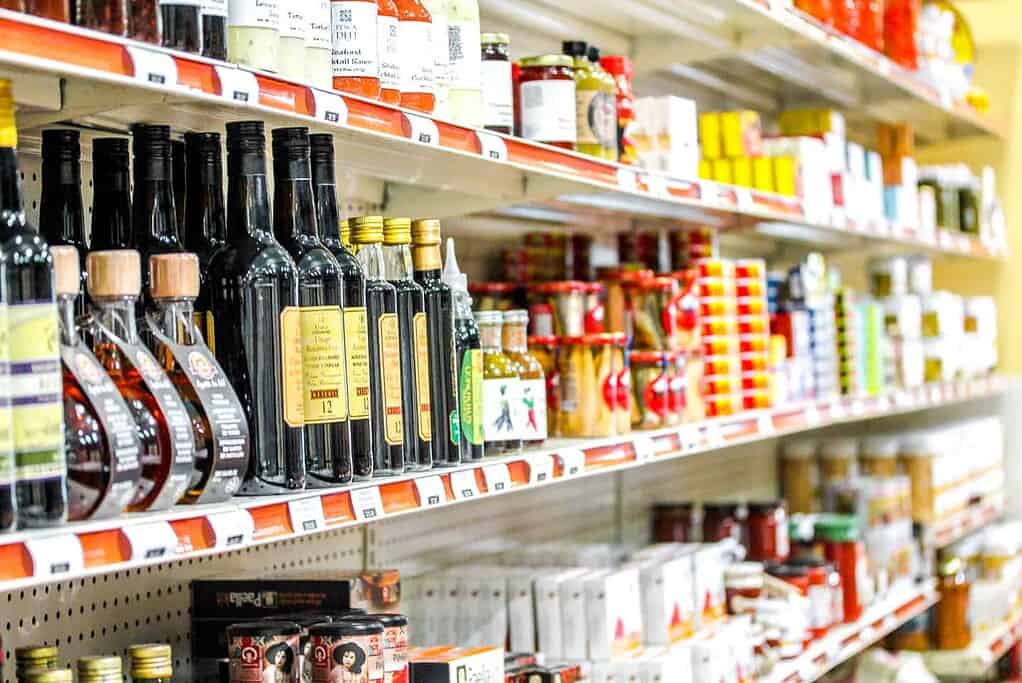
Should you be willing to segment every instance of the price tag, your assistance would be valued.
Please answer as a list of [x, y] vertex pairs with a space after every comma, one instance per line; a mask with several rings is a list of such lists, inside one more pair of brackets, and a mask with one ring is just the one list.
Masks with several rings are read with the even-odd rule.
[[698, 427], [685, 425], [679, 431], [679, 436], [682, 452], [689, 452], [699, 447], [700, 443], [700, 432]]
[[178, 73], [176, 61], [168, 54], [130, 45], [125, 48], [132, 60], [135, 78], [140, 81], [156, 85], [176, 86], [178, 81]]
[[929, 401], [932, 403], [940, 403], [942, 400], [942, 388], [938, 385], [930, 387], [929, 392]]
[[813, 404], [806, 408], [805, 413], [805, 417], [806, 423], [812, 426], [820, 425], [821, 420], [821, 416], [817, 405]]
[[177, 552], [178, 538], [170, 524], [165, 521], [161, 521], [124, 526], [121, 531], [127, 539], [132, 550], [131, 559], [134, 561], [156, 559], [172, 556]]
[[817, 668], [813, 661], [809, 660], [801, 663], [798, 668], [798, 675], [801, 682], [805, 683], [812, 681], [816, 678]]
[[741, 187], [735, 188], [736, 201], [736, 205], [739, 210], [747, 211], [754, 208], [754, 203], [751, 191], [747, 188]]
[[636, 454], [637, 461], [641, 462], [656, 457], [656, 446], [654, 441], [650, 436], [643, 434], [638, 434], [633, 439], [633, 447]]
[[447, 500], [446, 494], [442, 479], [439, 475], [434, 475], [430, 476], [413, 479], [418, 494], [420, 507], [426, 508], [439, 506], [445, 504]]
[[379, 487], [375, 486], [365, 487], [366, 488], [355, 489], [350, 492], [351, 501], [356, 519], [363, 521], [372, 521], [383, 517], [384, 513], [382, 498], [380, 492]]
[[558, 452], [557, 456], [560, 460], [562, 468], [562, 476], [567, 477], [572, 477], [581, 475], [584, 471], [585, 467], [585, 453], [580, 449], [573, 448], [569, 449], [564, 449]]
[[617, 170], [617, 182], [620, 189], [630, 192], [639, 192], [638, 179], [638, 175], [636, 171], [630, 168], [620, 166]]
[[833, 663], [837, 662], [839, 660], [841, 652], [841, 641], [837, 639], [827, 639], [825, 642], [825, 655], [828, 662]]
[[644, 178], [645, 183], [650, 194], [658, 198], [667, 198], [670, 196], [668, 188], [667, 178], [658, 174], [647, 174]]
[[772, 417], [768, 414], [762, 414], [757, 419], [757, 431], [762, 436], [769, 436], [774, 434], [775, 429]]
[[312, 93], [315, 105], [315, 115], [317, 119], [334, 124], [347, 124], [348, 112], [347, 106], [344, 100], [340, 95], [315, 88], [310, 88]]
[[554, 473], [552, 456], [544, 454], [532, 455], [527, 458], [529, 466], [529, 484], [543, 483], [551, 481]]
[[721, 427], [719, 423], [714, 422], [705, 426], [703, 430], [703, 435], [705, 440], [709, 447], [714, 448], [718, 448], [724, 446], [726, 442]]
[[402, 113], [408, 123], [411, 130], [409, 137], [412, 141], [431, 146], [439, 146], [439, 134], [436, 122], [429, 118], [411, 113]]
[[215, 547], [220, 549], [244, 546], [250, 542], [254, 534], [254, 520], [246, 510], [235, 510], [208, 514], [207, 519], [213, 531], [215, 540]]
[[484, 476], [488, 492], [492, 493], [509, 491], [512, 487], [512, 483], [509, 470], [507, 465], [499, 462], [498, 464], [490, 465], [483, 468]]
[[84, 559], [81, 544], [77, 536], [73, 534], [59, 535], [26, 540], [24, 544], [33, 562], [33, 577], [56, 576], [81, 572], [84, 568]]
[[321, 499], [317, 496], [288, 502], [289, 514], [293, 530], [298, 533], [311, 532], [324, 529], [326, 525]]
[[221, 85], [220, 95], [226, 99], [238, 102], [253, 104], [259, 104], [259, 85], [253, 73], [233, 67], [216, 65], [215, 70]]
[[717, 206], [720, 202], [719, 187], [715, 183], [700, 180], [698, 183], [700, 191], [700, 198], [703, 202], [712, 206]]
[[509, 159], [505, 140], [500, 136], [489, 132], [481, 131], [475, 131], [480, 144], [482, 157], [493, 161], [505, 162]]
[[842, 401], [838, 400], [831, 404], [829, 411], [830, 417], [833, 420], [843, 420], [848, 416], [844, 405]]
[[864, 403], [861, 399], [857, 399], [852, 402], [850, 410], [852, 416], [857, 418], [862, 416], [866, 413], [866, 408]]
[[475, 473], [475, 469], [453, 471], [451, 474], [451, 485], [455, 500], [465, 500], [477, 498], [480, 494], [477, 483]]

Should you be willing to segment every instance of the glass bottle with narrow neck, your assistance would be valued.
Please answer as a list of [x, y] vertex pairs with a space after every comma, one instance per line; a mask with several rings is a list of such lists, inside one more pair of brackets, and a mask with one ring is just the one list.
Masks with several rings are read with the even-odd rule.
[[522, 444], [517, 406], [520, 399], [520, 378], [515, 362], [502, 352], [502, 311], [479, 311], [475, 316], [479, 328], [484, 364], [483, 397], [483, 427], [487, 456], [521, 452]]
[[[42, 140], [42, 188], [39, 208], [40, 212], [40, 232], [50, 245], [67, 245], [75, 247], [80, 257], [80, 275], [81, 285], [85, 284], [84, 260], [88, 247], [85, 231], [81, 184], [79, 131], [60, 129], [43, 131]], [[78, 314], [85, 313], [84, 297], [78, 297]]]
[[368, 480], [373, 474], [373, 432], [370, 405], [369, 370], [369, 354], [366, 303], [366, 279], [361, 266], [346, 242], [341, 239], [335, 175], [334, 142], [331, 134], [310, 135], [313, 188], [316, 198], [318, 231], [322, 243], [333, 254], [341, 269], [343, 287], [341, 302], [344, 320], [344, 345], [348, 394], [348, 417], [354, 480]]
[[443, 282], [451, 288], [455, 328], [454, 335], [454, 369], [457, 379], [458, 413], [460, 425], [460, 454], [462, 463], [484, 459], [485, 447], [483, 430], [482, 399], [484, 368], [479, 329], [472, 312], [472, 301], [467, 288], [467, 277], [458, 268], [453, 239], [448, 237], [446, 259], [443, 272]]
[[[137, 125], [132, 127], [134, 163], [134, 189], [132, 247], [138, 250], [143, 263], [147, 263], [150, 255], [183, 251], [178, 229], [176, 202], [173, 183], [173, 155], [169, 126], [155, 125]], [[144, 292], [148, 294], [148, 268], [143, 273]]]
[[345, 369], [343, 317], [341, 309], [343, 282], [340, 265], [319, 240], [316, 219], [316, 203], [312, 187], [308, 128], [285, 128], [273, 130], [274, 180], [274, 226], [277, 239], [293, 258], [298, 269], [301, 336], [302, 392], [307, 449], [306, 462], [308, 485], [325, 487], [348, 483], [352, 478], [351, 440], [347, 417], [348, 394]]
[[412, 256], [415, 280], [423, 289], [428, 327], [430, 395], [431, 395], [434, 451], [433, 456], [435, 466], [452, 466], [461, 463], [460, 442], [460, 428], [457, 404], [457, 379], [453, 365], [455, 355], [453, 305], [451, 288], [442, 281], [440, 247], [441, 242], [440, 223], [435, 219], [425, 219], [412, 222]]
[[296, 315], [299, 302], [297, 268], [285, 249], [273, 238], [267, 189], [264, 128], [262, 122], [235, 122], [227, 125], [228, 175], [228, 243], [214, 254], [209, 269], [211, 308], [215, 322], [216, 356], [235, 389], [248, 417], [253, 455], [240, 494], [262, 495], [304, 488], [306, 447], [301, 389], [300, 327]]
[[53, 526], [66, 520], [66, 468], [63, 449], [61, 386], [59, 351], [59, 322], [55, 299], [53, 265], [47, 242], [27, 220], [23, 208], [15, 147], [17, 142], [12, 89], [9, 81], [0, 80], [0, 232], [7, 307], [7, 329], [11, 378], [13, 439], [18, 525], [23, 528]]
[[402, 405], [408, 408], [404, 415], [404, 437], [406, 445], [406, 470], [421, 470], [431, 468], [433, 463], [432, 403], [430, 393], [428, 323], [423, 290], [413, 279], [412, 272], [410, 218], [387, 218], [384, 223], [384, 237], [383, 256], [387, 280], [394, 286], [396, 292], [400, 342]]
[[210, 315], [210, 297], [208, 279], [208, 268], [213, 254], [226, 243], [226, 217], [223, 190], [223, 173], [220, 134], [211, 132], [191, 132], [185, 134], [187, 181], [187, 194], [184, 247], [197, 256], [199, 261], [201, 282], [198, 296], [195, 303], [195, 321], [211, 349], [215, 349], [215, 340], [213, 336], [213, 322]]
[[[14, 448], [11, 400], [10, 355], [7, 326], [10, 299], [6, 277], [7, 261], [6, 254], [0, 251], [0, 533], [12, 530], [16, 525], [15, 473], [16, 467]], [[16, 134], [10, 81], [0, 79], [0, 219], [5, 225], [18, 219], [15, 214], [21, 213], [19, 177], [15, 153]]]
[[395, 287], [387, 281], [381, 245], [383, 238], [383, 218], [378, 215], [351, 219], [351, 238], [357, 249], [356, 255], [366, 277], [367, 332], [369, 349], [369, 380], [373, 433], [374, 476], [387, 476], [402, 473], [407, 459], [404, 438], [404, 413], [401, 389], [400, 336], [397, 309], [397, 297]]
[[132, 219], [131, 189], [129, 168], [130, 158], [129, 141], [125, 138], [99, 138], [93, 141], [93, 208], [91, 220], [90, 241], [92, 250], [110, 250], [130, 248]]

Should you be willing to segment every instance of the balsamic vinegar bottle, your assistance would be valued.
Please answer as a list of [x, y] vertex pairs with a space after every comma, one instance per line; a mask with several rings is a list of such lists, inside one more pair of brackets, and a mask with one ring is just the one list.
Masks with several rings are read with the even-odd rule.
[[423, 290], [412, 278], [410, 218], [388, 218], [384, 220], [383, 253], [386, 278], [396, 290], [400, 345], [402, 404], [406, 409], [404, 415], [404, 439], [406, 446], [405, 470], [422, 470], [431, 468], [433, 463], [432, 406], [431, 402], [429, 364], [430, 350], [428, 338], [429, 325], [426, 314]]
[[442, 281], [440, 247], [441, 241], [440, 222], [435, 219], [415, 220], [411, 225], [412, 253], [415, 281], [423, 288], [428, 325], [430, 390], [432, 409], [434, 448], [433, 459], [436, 466], [452, 466], [460, 463], [460, 429], [457, 400], [457, 377], [454, 371], [454, 324], [452, 294], [449, 286]]
[[[174, 189], [173, 148], [170, 136], [170, 127], [163, 125], [136, 125], [132, 127], [134, 163], [134, 196], [133, 207], [132, 248], [139, 250], [142, 264], [148, 264], [149, 257], [155, 254], [180, 252], [184, 250], [178, 231], [178, 219]], [[148, 302], [148, 267], [142, 272], [144, 293]]]
[[[84, 287], [86, 277], [84, 260], [88, 245], [85, 233], [83, 204], [81, 188], [80, 149], [80, 136], [77, 130], [58, 129], [42, 131], [42, 183], [40, 203], [40, 232], [50, 245], [68, 245], [76, 248], [80, 259], [79, 267], [81, 283]], [[85, 299], [79, 295], [76, 310], [79, 315], [85, 312]]]
[[374, 476], [386, 476], [403, 473], [406, 454], [400, 354], [400, 336], [397, 311], [397, 299], [395, 287], [386, 281], [381, 243], [383, 239], [383, 218], [378, 215], [351, 219], [351, 238], [357, 248], [356, 255], [366, 277], [366, 299], [369, 354], [369, 379], [373, 432]]
[[284, 128], [273, 130], [274, 200], [274, 231], [277, 239], [295, 261], [299, 276], [299, 294], [303, 388], [302, 393], [307, 447], [306, 458], [307, 486], [326, 487], [349, 483], [352, 479], [352, 456], [347, 414], [348, 393], [345, 374], [343, 319], [341, 310], [343, 282], [339, 264], [319, 240], [311, 175], [309, 135], [307, 128]]
[[239, 493], [245, 495], [264, 495], [305, 488], [306, 445], [303, 414], [298, 282], [299, 276], [293, 260], [273, 237], [267, 188], [264, 126], [259, 121], [229, 123], [227, 127], [228, 173], [228, 243], [213, 255], [209, 269], [211, 311], [216, 322], [216, 357], [232, 384], [246, 412], [252, 445], [248, 471]]
[[214, 322], [210, 312], [210, 296], [208, 278], [208, 268], [213, 256], [226, 242], [226, 219], [223, 190], [223, 172], [220, 134], [211, 132], [185, 133], [187, 180], [186, 218], [184, 225], [184, 247], [198, 256], [201, 280], [199, 294], [195, 303], [195, 323], [203, 334], [210, 349], [215, 351]]
[[91, 249], [100, 251], [126, 249], [130, 248], [132, 223], [131, 184], [129, 169], [130, 158], [129, 141], [125, 138], [100, 138], [93, 141], [93, 207], [90, 234]]
[[[66, 518], [66, 466], [64, 458], [61, 391], [62, 383], [59, 353], [59, 323], [55, 297], [53, 263], [48, 244], [27, 220], [23, 207], [15, 147], [17, 142], [12, 89], [9, 81], [0, 80], [0, 230], [8, 321], [7, 333], [10, 355], [13, 438], [18, 526], [22, 528], [46, 527], [62, 523]], [[11, 507], [0, 501], [0, 518], [8, 516], [4, 509]]]
[[310, 136], [313, 185], [317, 206], [317, 225], [321, 241], [337, 260], [342, 272], [342, 303], [344, 322], [344, 346], [348, 392], [348, 419], [350, 432], [354, 480], [368, 480], [373, 474], [373, 433], [370, 412], [369, 355], [366, 304], [366, 279], [358, 260], [341, 239], [334, 165], [334, 147], [332, 134], [315, 134]]

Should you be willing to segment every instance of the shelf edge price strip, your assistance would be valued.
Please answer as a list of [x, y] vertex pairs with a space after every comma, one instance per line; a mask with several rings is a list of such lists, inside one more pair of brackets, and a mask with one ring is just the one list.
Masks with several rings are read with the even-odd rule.
[[409, 137], [411, 141], [431, 146], [439, 146], [440, 141], [438, 128], [435, 121], [426, 117], [405, 112], [403, 114], [411, 130]]
[[308, 533], [325, 529], [326, 525], [322, 502], [319, 496], [288, 501], [288, 511], [293, 530], [297, 533]]
[[235, 548], [242, 547], [250, 543], [254, 535], [254, 521], [250, 513], [246, 510], [231, 510], [209, 514], [205, 517], [213, 531], [215, 542], [214, 547], [218, 549]]
[[501, 463], [487, 466], [483, 468], [485, 482], [489, 493], [503, 492], [511, 490], [512, 484], [509, 470], [507, 464]]
[[491, 133], [483, 131], [476, 131], [476, 135], [480, 144], [481, 154], [484, 158], [493, 161], [504, 162], [508, 160], [508, 153], [506, 144], [504, 140], [501, 136]]
[[82, 546], [77, 536], [73, 534], [65, 534], [53, 536], [29, 539], [23, 542], [33, 562], [33, 577], [42, 577], [78, 574], [84, 570], [84, 558]]
[[343, 98], [335, 93], [325, 91], [315, 88], [310, 88], [315, 105], [315, 114], [317, 119], [333, 124], [346, 125], [348, 120], [348, 109], [346, 103]]
[[350, 492], [350, 497], [356, 519], [360, 521], [374, 521], [384, 517], [384, 509], [379, 487], [377, 486], [370, 486], [363, 488], [355, 489]]
[[547, 454], [530, 455], [526, 460], [529, 466], [529, 484], [545, 483], [553, 480], [554, 469], [554, 465], [552, 456]]
[[216, 65], [214, 68], [221, 85], [220, 96], [231, 101], [252, 104], [259, 104], [259, 86], [254, 74], [234, 67]]
[[583, 450], [576, 448], [569, 448], [558, 451], [556, 455], [559, 459], [561, 463], [563, 477], [574, 477], [579, 476], [585, 472], [585, 454]]
[[657, 449], [654, 440], [648, 435], [640, 434], [633, 437], [633, 446], [636, 456], [636, 460], [640, 462], [654, 458], [657, 454]]
[[178, 539], [170, 524], [164, 521], [127, 525], [122, 528], [122, 532], [127, 539], [132, 551], [131, 557], [132, 561], [150, 560], [163, 558], [175, 555], [177, 551]]
[[455, 500], [466, 500], [478, 498], [480, 494], [476, 479], [475, 469], [453, 471], [450, 476], [451, 486]]
[[124, 47], [132, 60], [135, 80], [154, 85], [173, 87], [178, 85], [178, 72], [177, 65], [173, 58], [168, 54], [151, 50], [141, 47], [130, 45]]
[[413, 480], [418, 495], [420, 508], [424, 508], [437, 507], [446, 504], [447, 500], [446, 494], [442, 479], [438, 474], [429, 476], [417, 478]]

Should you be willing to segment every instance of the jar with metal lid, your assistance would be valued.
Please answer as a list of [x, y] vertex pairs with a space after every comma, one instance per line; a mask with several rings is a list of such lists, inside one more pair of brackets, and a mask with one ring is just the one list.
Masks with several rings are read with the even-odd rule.
[[511, 65], [509, 55], [509, 36], [505, 33], [481, 33], [481, 55], [483, 114], [483, 128], [510, 135], [513, 125], [513, 99], [511, 73]]
[[685, 502], [683, 503], [659, 503], [654, 505], [652, 510], [653, 526], [652, 532], [654, 543], [686, 543], [694, 540], [692, 529], [694, 504]]
[[670, 277], [653, 277], [639, 282], [635, 290], [637, 296], [633, 301], [632, 311], [634, 330], [634, 348], [646, 350], [673, 350], [681, 348], [675, 336], [677, 328], [677, 318], [675, 306], [675, 297], [678, 291], [678, 282]]
[[615, 350], [617, 339], [615, 334], [593, 334], [584, 336], [585, 343], [592, 350], [596, 387], [595, 414], [592, 421], [592, 431], [586, 436], [612, 436], [617, 434], [618, 390], [622, 358]]
[[730, 539], [740, 543], [743, 535], [742, 530], [744, 522], [744, 511], [739, 503], [729, 502], [705, 502], [702, 507], [702, 543], [714, 543]]
[[328, 681], [336, 679], [335, 671], [340, 668], [341, 680], [370, 681], [384, 681], [384, 658], [385, 624], [375, 615], [354, 616], [335, 622], [315, 625], [309, 628], [313, 665], [313, 681]]
[[532, 285], [528, 291], [530, 301], [537, 303], [542, 302], [550, 305], [554, 314], [554, 333], [561, 336], [581, 336], [587, 333], [587, 283], [579, 281], [558, 281]]
[[735, 605], [734, 599], [738, 597], [750, 600], [756, 600], [761, 597], [764, 584], [764, 564], [757, 562], [737, 562], [725, 568], [724, 579], [728, 613], [735, 616], [743, 611]]
[[631, 368], [628, 362], [627, 345], [628, 339], [624, 333], [608, 333], [610, 340], [615, 366], [618, 370], [616, 403], [615, 408], [615, 416], [617, 434], [627, 434], [631, 429]]
[[687, 383], [686, 370], [686, 355], [679, 352], [667, 352], [666, 357], [666, 370], [668, 385], [668, 410], [665, 423], [669, 426], [681, 424], [685, 412]]
[[666, 371], [666, 357], [662, 352], [648, 351], [633, 351], [628, 354], [631, 371], [631, 427], [637, 429], [657, 429], [665, 426], [669, 407], [669, 393], [670, 389], [669, 378]]
[[230, 662], [230, 683], [262, 683], [264, 669], [274, 669], [275, 678], [290, 683], [299, 683], [301, 676], [299, 655], [300, 641], [303, 631], [302, 626], [290, 621], [259, 621], [234, 624], [227, 628], [226, 637]]
[[373, 614], [372, 618], [379, 620], [384, 627], [382, 653], [383, 663], [384, 681], [408, 681], [408, 618], [400, 614]]
[[804, 439], [786, 443], [783, 448], [781, 462], [781, 475], [782, 491], [792, 513], [812, 513], [819, 509], [818, 489], [819, 485], [819, 470], [816, 458], [817, 443], [813, 440]]
[[753, 502], [748, 504], [747, 529], [748, 558], [753, 561], [770, 562], [784, 562], [790, 553], [786, 505], [783, 500], [764, 502]]
[[474, 282], [468, 285], [468, 289], [475, 303], [475, 309], [480, 311], [497, 310], [504, 311], [517, 307], [517, 295], [519, 288], [518, 284], [507, 282]]
[[574, 150], [577, 139], [574, 62], [569, 55], [550, 54], [525, 58], [520, 61], [520, 71], [518, 79], [518, 96], [520, 115], [521, 137], [570, 150]]
[[474, 315], [478, 326], [483, 356], [482, 406], [483, 432], [486, 456], [519, 453], [522, 447], [522, 423], [524, 416], [522, 408], [522, 386], [516, 363], [504, 352], [502, 335], [503, 315], [500, 311], [479, 311]]
[[863, 439], [860, 446], [859, 463], [860, 473], [864, 476], [883, 478], [890, 478], [898, 475], [898, 465], [899, 441], [898, 437], [889, 435], [880, 435]]
[[558, 357], [559, 339], [551, 335], [545, 336], [529, 336], [528, 341], [529, 352], [538, 361], [544, 372], [546, 392], [547, 430], [550, 436], [559, 436], [559, 408], [560, 404], [559, 387], [560, 381], [559, 377]]

